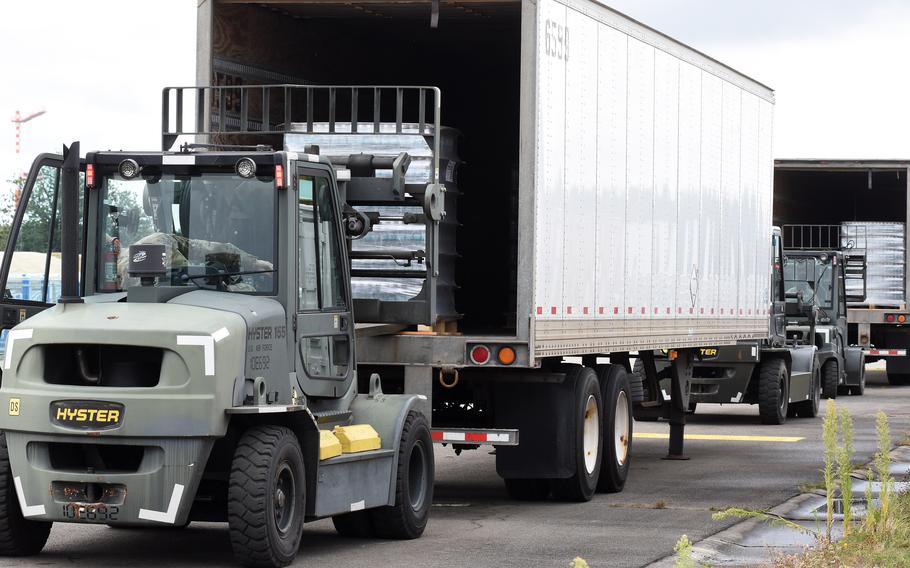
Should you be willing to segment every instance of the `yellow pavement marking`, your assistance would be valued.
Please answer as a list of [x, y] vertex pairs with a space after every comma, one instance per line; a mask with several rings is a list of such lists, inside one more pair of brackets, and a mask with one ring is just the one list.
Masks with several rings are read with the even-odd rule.
[[[790, 443], [802, 441], [805, 437], [787, 436], [742, 435], [699, 434], [687, 434], [683, 437], [687, 440], [703, 440], [726, 441], [743, 441], [766, 442], [781, 442]], [[669, 433], [635, 432], [632, 438], [651, 439], [669, 439]]]

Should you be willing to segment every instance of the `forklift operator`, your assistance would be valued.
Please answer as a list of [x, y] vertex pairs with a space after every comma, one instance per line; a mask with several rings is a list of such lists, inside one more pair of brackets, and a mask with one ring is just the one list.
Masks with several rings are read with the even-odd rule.
[[272, 182], [262, 179], [241, 179], [234, 174], [205, 173], [192, 176], [161, 175], [151, 179], [120, 180], [111, 178], [105, 185], [104, 249], [101, 256], [103, 264], [101, 290], [124, 290], [139, 283], [139, 279], [128, 275], [130, 246], [153, 244], [166, 246], [166, 267], [170, 270], [169, 285], [206, 287], [221, 282], [227, 291], [271, 293], [274, 285], [275, 217], [277, 213]]

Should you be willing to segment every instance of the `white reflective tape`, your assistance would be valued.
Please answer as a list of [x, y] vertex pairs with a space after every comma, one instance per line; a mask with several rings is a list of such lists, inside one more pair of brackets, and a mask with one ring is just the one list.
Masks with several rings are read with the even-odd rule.
[[229, 331], [224, 327], [223, 327], [211, 334], [215, 342], [219, 342], [230, 335]]
[[351, 180], [351, 171], [348, 169], [337, 169], [336, 172], [336, 177], [338, 181], [347, 181]]
[[320, 160], [319, 155], [313, 154], [304, 154], [306, 160], [310, 161], [311, 162], [319, 162]]
[[196, 161], [196, 157], [193, 155], [162, 155], [162, 165], [195, 165]]
[[671, 396], [666, 392], [666, 390], [661, 389], [662, 394], [665, 400], [671, 400]]
[[287, 156], [288, 160], [298, 160], [298, 153], [296, 152], [287, 152]]
[[204, 350], [204, 372], [206, 376], [215, 376], [214, 338], [211, 335], [201, 336], [177, 335], [177, 345], [201, 346]]
[[443, 432], [443, 441], [465, 441], [466, 437], [465, 432]]
[[275, 406], [262, 406], [258, 407], [257, 413], [274, 413], [287, 412], [288, 409], [287, 406], [281, 405], [277, 405]]
[[26, 503], [25, 496], [20, 476], [16, 476], [14, 479], [14, 484], [16, 489], [21, 511], [24, 517], [28, 517], [41, 515], [45, 515], [45, 509], [44, 505], [38, 505], [28, 506]]
[[33, 334], [33, 329], [19, 329], [17, 330], [13, 330], [8, 333], [4, 363], [4, 369], [9, 370], [11, 366], [13, 350], [13, 346], [16, 340], [21, 339], [31, 339]]
[[350, 507], [350, 511], [353, 512], [363, 510], [365, 509], [365, 502], [366, 501], [362, 500], [360, 501], [351, 503]]
[[508, 433], [487, 433], [486, 437], [488, 442], [510, 442]]
[[185, 487], [181, 484], [175, 484], [168, 506], [167, 510], [163, 512], [145, 509], [140, 508], [138, 515], [139, 519], [163, 523], [174, 524], [179, 508], [180, 501]]

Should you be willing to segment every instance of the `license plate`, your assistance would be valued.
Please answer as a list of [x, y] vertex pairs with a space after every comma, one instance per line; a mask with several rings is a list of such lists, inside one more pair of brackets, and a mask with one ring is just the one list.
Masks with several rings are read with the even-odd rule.
[[119, 506], [100, 503], [67, 503], [62, 505], [62, 514], [65, 519], [73, 521], [96, 522], [102, 522], [117, 521], [120, 510]]

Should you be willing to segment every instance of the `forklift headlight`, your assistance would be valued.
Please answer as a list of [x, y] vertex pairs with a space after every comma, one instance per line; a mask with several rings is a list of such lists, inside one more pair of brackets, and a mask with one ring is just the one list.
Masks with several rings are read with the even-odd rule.
[[137, 176], [140, 172], [140, 166], [134, 159], [125, 159], [119, 164], [118, 169], [119, 175], [125, 179], [131, 179]]
[[243, 178], [252, 178], [256, 172], [256, 163], [250, 158], [245, 157], [238, 160], [235, 166], [235, 170], [238, 175]]

